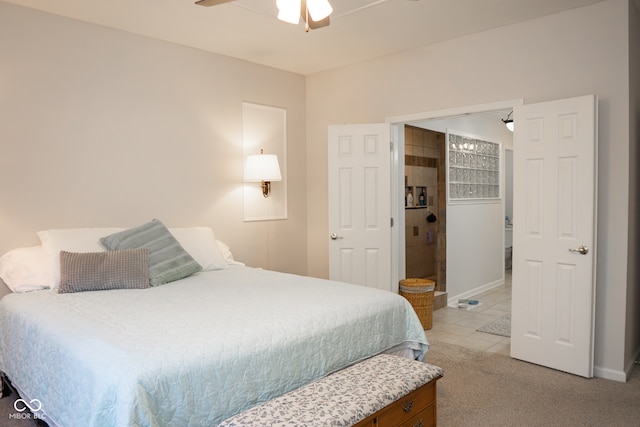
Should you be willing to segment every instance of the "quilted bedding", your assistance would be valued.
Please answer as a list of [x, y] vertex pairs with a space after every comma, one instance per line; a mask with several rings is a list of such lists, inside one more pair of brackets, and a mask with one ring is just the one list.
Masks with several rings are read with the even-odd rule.
[[409, 347], [421, 361], [429, 346], [419, 320], [408, 302], [398, 295], [365, 287], [232, 265], [228, 270], [204, 272], [163, 286], [139, 290], [118, 290], [62, 294], [47, 290], [8, 295], [0, 301], [0, 367], [25, 398], [38, 399], [49, 424], [61, 426], [212, 426], [235, 414], [285, 393], [353, 363], [383, 352]]

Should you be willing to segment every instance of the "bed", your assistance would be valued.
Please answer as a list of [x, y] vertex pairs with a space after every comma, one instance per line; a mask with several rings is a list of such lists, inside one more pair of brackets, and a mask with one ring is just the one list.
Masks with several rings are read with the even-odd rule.
[[[381, 353], [401, 353], [422, 361], [428, 348], [428, 342], [419, 320], [409, 303], [399, 295], [366, 287], [248, 267], [234, 261], [209, 231], [205, 232], [207, 245], [191, 250], [203, 269], [186, 277], [146, 288], [61, 292], [64, 282], [57, 287], [25, 283], [28, 292], [14, 292], [0, 300], [0, 368], [25, 401], [39, 403], [38, 415], [51, 426], [213, 426], [233, 415], [357, 362]], [[49, 280], [66, 273], [55, 271], [55, 252], [81, 249], [89, 254], [87, 245], [53, 243], [41, 234], [45, 255], [41, 260]], [[215, 248], [215, 268], [207, 268], [207, 259], [198, 259]], [[115, 232], [100, 230], [88, 237], [90, 249], [95, 235]], [[188, 239], [178, 239], [187, 253], [190, 248]]]

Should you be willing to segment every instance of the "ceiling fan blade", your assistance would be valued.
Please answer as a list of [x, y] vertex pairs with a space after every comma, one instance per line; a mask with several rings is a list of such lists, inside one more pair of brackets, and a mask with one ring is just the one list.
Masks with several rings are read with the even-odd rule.
[[195, 4], [203, 6], [212, 6], [220, 4], [227, 3], [232, 1], [234, 0], [200, 0], [195, 2]]
[[327, 17], [323, 19], [318, 21], [313, 21], [310, 17], [308, 24], [310, 29], [315, 29], [325, 27], [330, 25], [330, 17]]
[[330, 25], [330, 16], [328, 16], [322, 20], [314, 21], [308, 13], [306, 4], [308, 0], [301, 0], [301, 16], [302, 20], [306, 23], [308, 29], [315, 29], [325, 27]]

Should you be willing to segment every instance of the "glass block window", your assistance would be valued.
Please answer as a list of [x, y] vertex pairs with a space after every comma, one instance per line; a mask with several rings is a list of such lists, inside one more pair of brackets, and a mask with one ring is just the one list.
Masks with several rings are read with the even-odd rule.
[[463, 200], [500, 200], [500, 144], [450, 131], [447, 131], [448, 196], [450, 201]]

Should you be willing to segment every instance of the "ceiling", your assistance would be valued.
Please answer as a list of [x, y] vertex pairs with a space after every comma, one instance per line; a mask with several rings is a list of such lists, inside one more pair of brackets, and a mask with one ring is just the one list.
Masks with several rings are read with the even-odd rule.
[[603, 0], [330, 0], [334, 8], [330, 26], [306, 32], [303, 24], [293, 25], [277, 20], [276, 0], [240, 0], [212, 7], [198, 6], [191, 0], [5, 0], [3, 1], [56, 14], [229, 56], [305, 75], [418, 47], [595, 3]]

